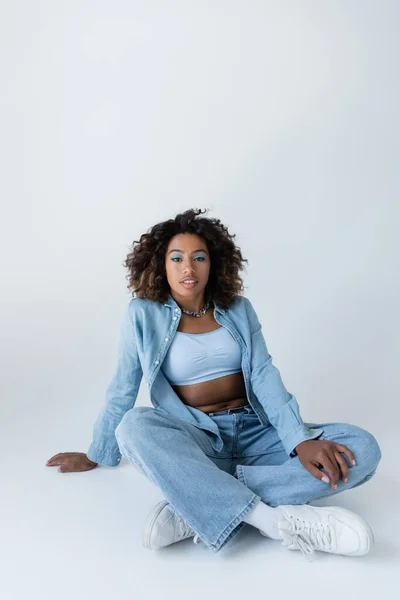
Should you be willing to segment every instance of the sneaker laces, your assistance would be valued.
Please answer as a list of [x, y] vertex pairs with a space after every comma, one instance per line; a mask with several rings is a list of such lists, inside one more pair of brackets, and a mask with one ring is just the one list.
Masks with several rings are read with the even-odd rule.
[[287, 547], [291, 545], [291, 549], [299, 549], [308, 560], [312, 563], [311, 555], [313, 555], [315, 550], [320, 550], [330, 552], [332, 548], [332, 538], [329, 526], [317, 521], [305, 521], [289, 515], [286, 520], [280, 523], [280, 529], [284, 540], [282, 545]]

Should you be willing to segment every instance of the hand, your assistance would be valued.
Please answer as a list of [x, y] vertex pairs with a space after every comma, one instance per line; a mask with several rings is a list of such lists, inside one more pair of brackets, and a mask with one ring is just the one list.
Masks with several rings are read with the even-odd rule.
[[[328, 440], [306, 440], [296, 446], [297, 455], [302, 465], [316, 478], [331, 484], [332, 489], [336, 489], [340, 474], [339, 469], [340, 468], [343, 482], [346, 483], [348, 476], [348, 465], [341, 453], [345, 453], [349, 458], [352, 465], [356, 464], [353, 453], [344, 445]], [[327, 472], [330, 478], [327, 478], [325, 474], [318, 469], [322, 466]]]
[[57, 454], [52, 457], [47, 461], [46, 466], [56, 466], [61, 465], [57, 472], [78, 472], [90, 470], [96, 467], [98, 463], [91, 461], [84, 453], [76, 452], [66, 452]]

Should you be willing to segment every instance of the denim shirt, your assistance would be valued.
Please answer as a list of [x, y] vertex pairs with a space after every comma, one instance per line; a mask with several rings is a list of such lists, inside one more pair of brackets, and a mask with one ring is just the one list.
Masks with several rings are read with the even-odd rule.
[[[171, 386], [160, 368], [179, 325], [182, 311], [170, 293], [166, 303], [139, 298], [130, 299], [123, 316], [118, 347], [116, 368], [105, 395], [105, 403], [93, 427], [93, 437], [87, 455], [90, 460], [108, 466], [118, 466], [121, 454], [115, 435], [115, 430], [126, 412], [134, 406], [143, 375], [146, 381], [151, 401], [154, 407], [165, 411], [178, 419], [186, 421], [205, 431], [215, 451], [221, 451], [223, 444], [217, 425], [207, 413], [183, 403]], [[273, 364], [262, 333], [262, 326], [248, 297], [238, 295], [229, 308], [224, 309], [215, 303], [213, 312], [216, 322], [228, 330], [240, 346], [242, 353], [242, 369], [248, 401], [257, 415], [260, 423], [275, 427], [288, 456], [296, 456], [295, 448], [300, 442], [316, 438], [323, 434], [323, 429], [309, 428], [302, 420], [296, 398], [286, 390], [278, 370]]]

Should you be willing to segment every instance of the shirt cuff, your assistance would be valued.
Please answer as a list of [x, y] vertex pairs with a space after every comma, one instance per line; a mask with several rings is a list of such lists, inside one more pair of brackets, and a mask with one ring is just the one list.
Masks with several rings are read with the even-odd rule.
[[121, 458], [121, 453], [112, 453], [106, 450], [101, 450], [96, 447], [92, 442], [86, 454], [88, 458], [94, 462], [99, 463], [106, 466], [114, 467], [119, 465]]

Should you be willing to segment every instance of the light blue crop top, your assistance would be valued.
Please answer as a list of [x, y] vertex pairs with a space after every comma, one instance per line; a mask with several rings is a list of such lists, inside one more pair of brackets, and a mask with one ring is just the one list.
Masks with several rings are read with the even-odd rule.
[[162, 364], [161, 369], [171, 385], [188, 385], [210, 380], [241, 371], [241, 349], [225, 326], [215, 330], [201, 334], [186, 333], [177, 331]]

